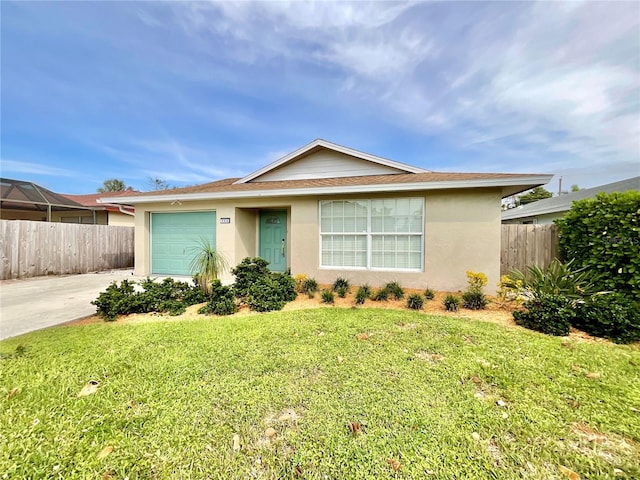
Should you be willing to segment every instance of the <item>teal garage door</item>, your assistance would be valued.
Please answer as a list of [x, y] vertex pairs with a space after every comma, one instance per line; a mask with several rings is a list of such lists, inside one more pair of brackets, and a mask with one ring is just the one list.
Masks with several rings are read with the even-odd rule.
[[208, 241], [210, 245], [216, 247], [216, 213], [212, 211], [205, 212], [151, 213], [151, 273], [166, 275], [191, 275], [190, 264], [203, 240]]

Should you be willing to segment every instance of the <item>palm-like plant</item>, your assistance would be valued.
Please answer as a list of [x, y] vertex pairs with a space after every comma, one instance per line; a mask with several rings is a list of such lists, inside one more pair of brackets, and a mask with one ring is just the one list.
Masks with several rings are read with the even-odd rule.
[[516, 288], [521, 288], [526, 298], [536, 298], [543, 294], [554, 295], [562, 295], [568, 298], [581, 298], [597, 292], [594, 284], [597, 276], [585, 268], [572, 269], [573, 260], [563, 263], [555, 258], [545, 270], [536, 265], [527, 267], [526, 273], [515, 269], [509, 276], [511, 281], [507, 282], [507, 287]]
[[201, 238], [198, 243], [196, 254], [190, 264], [190, 271], [201, 288], [206, 294], [210, 294], [212, 282], [217, 279], [224, 271], [228, 269], [228, 262], [222, 253], [212, 246], [209, 240], [205, 238]]

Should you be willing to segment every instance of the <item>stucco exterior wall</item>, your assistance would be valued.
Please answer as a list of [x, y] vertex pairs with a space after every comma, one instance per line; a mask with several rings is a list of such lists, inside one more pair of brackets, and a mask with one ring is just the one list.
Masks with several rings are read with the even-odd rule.
[[117, 212], [109, 211], [108, 214], [108, 225], [117, 226], [127, 226], [131, 227], [135, 225], [134, 216]]
[[[499, 279], [500, 257], [500, 192], [497, 188], [406, 193], [408, 197], [425, 197], [424, 272], [350, 270], [343, 268], [320, 268], [319, 263], [319, 201], [334, 199], [400, 197], [398, 194], [321, 197], [299, 197], [186, 202], [178, 206], [169, 202], [136, 205], [136, 241], [135, 275], [148, 275], [150, 266], [150, 249], [149, 224], [150, 212], [167, 212], [215, 210], [218, 223], [216, 245], [229, 261], [231, 267], [237, 265], [244, 257], [258, 255], [258, 219], [260, 209], [285, 209], [288, 214], [287, 251], [288, 265], [293, 275], [303, 273], [315, 278], [319, 283], [331, 283], [339, 276], [348, 277], [352, 284], [368, 283], [374, 287], [395, 279], [405, 287], [416, 288], [430, 287], [437, 290], [456, 291], [466, 288], [466, 270], [483, 271], [489, 278], [488, 292], [493, 292]], [[223, 277], [223, 281], [231, 282], [233, 278], [228, 271]], [[230, 218], [230, 224], [219, 224], [219, 218]]]

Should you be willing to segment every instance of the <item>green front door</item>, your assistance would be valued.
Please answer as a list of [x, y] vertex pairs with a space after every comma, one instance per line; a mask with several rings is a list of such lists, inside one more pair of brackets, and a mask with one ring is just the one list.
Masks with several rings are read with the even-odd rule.
[[286, 232], [287, 216], [286, 211], [260, 211], [260, 218], [259, 241], [259, 256], [264, 259], [270, 262], [269, 267], [271, 271], [283, 272], [287, 269], [286, 251], [287, 253], [286, 236]]
[[203, 240], [208, 242], [211, 246], [216, 247], [216, 213], [212, 211], [205, 212], [151, 213], [151, 274], [170, 275], [191, 275], [190, 263], [196, 254], [199, 246]]

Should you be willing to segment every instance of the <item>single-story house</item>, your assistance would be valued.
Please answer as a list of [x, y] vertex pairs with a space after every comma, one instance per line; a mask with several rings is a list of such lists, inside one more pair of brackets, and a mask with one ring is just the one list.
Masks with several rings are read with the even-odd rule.
[[502, 223], [509, 224], [551, 224], [556, 219], [560, 218], [571, 209], [572, 203], [579, 200], [595, 197], [599, 193], [603, 193], [624, 192], [630, 190], [640, 190], [640, 176], [639, 176], [595, 187], [581, 190], [537, 201], [518, 207], [506, 210], [502, 212]]
[[[106, 194], [101, 193], [82, 195], [73, 195], [56, 193], [32, 182], [5, 178], [0, 178], [0, 219], [13, 220], [47, 221], [52, 222], [128, 226], [134, 227], [133, 219], [135, 212], [132, 206], [117, 204], [100, 204], [96, 200]], [[130, 195], [133, 191], [109, 192], [110, 196]]]
[[0, 178], [0, 219], [7, 220], [21, 220], [38, 221], [61, 222], [63, 218], [69, 215], [74, 216], [87, 215], [93, 218], [91, 210], [72, 200], [29, 181]]
[[[339, 276], [346, 277], [354, 284], [380, 285], [394, 279], [406, 287], [454, 291], [466, 288], [466, 270], [485, 272], [489, 279], [489, 291], [494, 289], [500, 274], [501, 198], [550, 182], [551, 174], [466, 173], [435, 172], [365, 153], [319, 139], [242, 178], [231, 178], [195, 186], [116, 197], [105, 194], [103, 202], [135, 205], [135, 275], [191, 275], [189, 264], [201, 239], [206, 239], [220, 251], [233, 267], [246, 257], [259, 256], [269, 261], [271, 270], [309, 275], [321, 283], [331, 283]], [[222, 280], [231, 281], [233, 277], [228, 271]]]
[[[83, 194], [79, 195], [71, 194], [62, 194], [62, 196], [79, 204], [90, 209], [85, 211], [80, 212], [76, 215], [66, 215], [61, 218], [62, 222], [72, 223], [95, 224], [118, 226], [134, 226], [135, 209], [129, 205], [123, 205], [104, 203], [98, 203], [98, 199], [108, 194], [106, 193], [97, 193], [93, 194]], [[109, 192], [108, 196], [123, 196], [130, 195], [133, 191], [120, 191], [116, 192]]]

